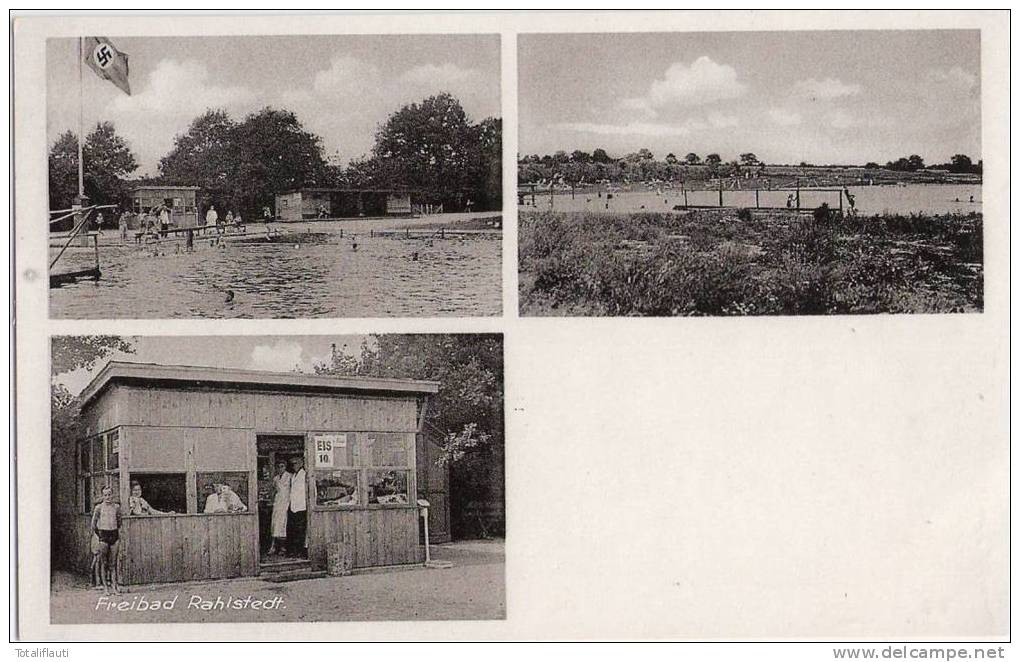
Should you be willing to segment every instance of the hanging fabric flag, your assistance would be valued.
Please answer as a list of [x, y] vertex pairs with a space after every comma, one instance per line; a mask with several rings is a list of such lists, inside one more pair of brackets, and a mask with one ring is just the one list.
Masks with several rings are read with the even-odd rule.
[[115, 46], [105, 37], [85, 37], [83, 45], [83, 56], [85, 61], [93, 70], [100, 77], [111, 82], [127, 94], [131, 94], [128, 77], [129, 69], [128, 55], [117, 50]]

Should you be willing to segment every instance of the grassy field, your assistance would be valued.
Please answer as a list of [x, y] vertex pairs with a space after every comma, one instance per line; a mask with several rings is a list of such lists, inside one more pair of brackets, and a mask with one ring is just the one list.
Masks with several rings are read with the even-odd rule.
[[523, 315], [652, 316], [693, 315], [771, 315], [974, 312], [983, 308], [983, 243], [981, 214], [845, 217], [828, 211], [806, 214], [778, 211], [752, 213], [748, 210], [701, 210], [660, 214], [522, 213], [520, 217], [520, 302]]

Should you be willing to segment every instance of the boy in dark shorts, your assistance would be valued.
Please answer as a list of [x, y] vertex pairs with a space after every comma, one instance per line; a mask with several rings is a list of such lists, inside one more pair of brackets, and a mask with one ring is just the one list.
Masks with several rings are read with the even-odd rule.
[[106, 594], [110, 594], [111, 584], [114, 593], [120, 594], [119, 583], [118, 561], [119, 549], [119, 531], [122, 520], [121, 505], [113, 500], [113, 495], [111, 487], [105, 487], [102, 491], [102, 501], [95, 507], [92, 518], [92, 528], [99, 540], [99, 567], [103, 587]]

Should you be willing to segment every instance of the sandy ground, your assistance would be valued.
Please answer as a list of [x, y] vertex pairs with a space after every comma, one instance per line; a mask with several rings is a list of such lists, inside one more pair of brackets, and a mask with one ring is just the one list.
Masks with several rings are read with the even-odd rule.
[[[276, 584], [256, 578], [249, 578], [152, 586], [131, 586], [120, 596], [111, 596], [110, 600], [129, 603], [133, 607], [126, 610], [108, 609], [102, 593], [88, 587], [85, 578], [62, 572], [53, 574], [51, 590], [51, 622], [56, 623], [239, 622], [314, 621], [437, 620], [484, 620], [505, 618], [505, 559], [503, 541], [467, 541], [434, 546], [432, 558], [453, 562], [451, 569], [427, 569], [419, 566], [408, 569], [377, 571], [345, 577], [328, 577]], [[148, 603], [173, 601], [171, 609], [141, 609], [142, 601]], [[243, 602], [250, 597], [248, 605], [240, 608], [216, 607], [218, 597], [226, 606], [234, 599]], [[261, 601], [266, 608], [253, 609], [254, 601]]]

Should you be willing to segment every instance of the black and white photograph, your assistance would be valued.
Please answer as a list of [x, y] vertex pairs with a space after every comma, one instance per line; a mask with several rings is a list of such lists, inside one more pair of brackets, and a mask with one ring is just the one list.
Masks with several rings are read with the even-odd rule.
[[1010, 234], [1010, 13], [1006, 10], [849, 10], [179, 9], [11, 10], [10, 567], [10, 657], [114, 661], [185, 655], [259, 659], [437, 657], [478, 661], [490, 642], [671, 643], [658, 654], [632, 647], [639, 658], [775, 661], [1008, 659], [1011, 645]]
[[480, 620], [505, 618], [504, 535], [503, 341], [501, 335], [392, 335], [356, 336], [56, 336], [52, 339], [51, 622], [56, 623], [125, 623], [305, 621]]
[[520, 313], [529, 316], [716, 316], [982, 312], [984, 292], [980, 30], [842, 30], [593, 34], [525, 34], [519, 36], [519, 127], [518, 174]]
[[87, 36], [46, 41], [50, 315], [55, 318], [290, 318], [490, 316], [501, 314], [502, 128], [500, 113], [500, 40], [498, 35], [250, 36], [211, 37]]

